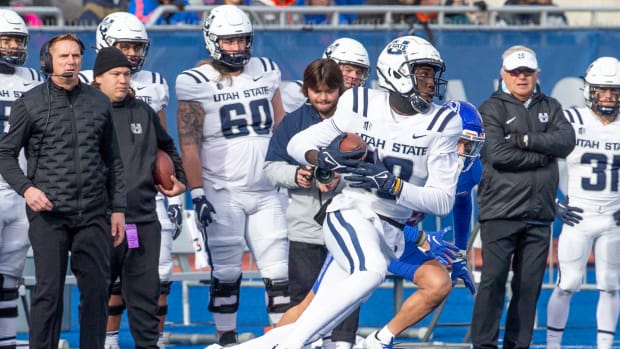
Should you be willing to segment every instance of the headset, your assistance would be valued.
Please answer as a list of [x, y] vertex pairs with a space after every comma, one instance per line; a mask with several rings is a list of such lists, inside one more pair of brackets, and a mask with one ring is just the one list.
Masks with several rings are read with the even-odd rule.
[[[62, 37], [64, 39], [72, 40], [78, 43], [80, 48], [80, 53], [82, 56], [85, 50], [85, 46], [81, 40], [76, 36], [72, 34], [61, 34], [53, 37], [45, 42], [42, 46], [40, 52], [40, 68], [42, 73], [46, 76], [59, 76], [67, 78], [72, 77], [72, 73], [68, 72], [61, 74], [53, 74], [53, 67], [51, 54], [49, 52], [49, 48], [51, 44], [57, 41]], [[51, 93], [50, 86], [51, 82], [47, 81], [47, 99], [48, 105], [44, 128], [44, 132], [38, 144], [37, 154], [34, 160], [34, 167], [33, 172], [30, 178], [34, 178], [38, 168], [38, 161], [40, 157], [43, 139], [46, 137], [48, 124], [51, 113]]]
[[73, 40], [79, 44], [80, 48], [80, 52], [83, 56], [85, 50], [85, 46], [81, 40], [77, 36], [70, 34], [66, 36], [68, 34], [61, 34], [53, 37], [45, 42], [42, 46], [40, 52], [40, 68], [42, 73], [47, 76], [53, 76], [53, 67], [51, 54], [49, 52], [49, 48], [51, 44], [57, 41], [62, 37]]

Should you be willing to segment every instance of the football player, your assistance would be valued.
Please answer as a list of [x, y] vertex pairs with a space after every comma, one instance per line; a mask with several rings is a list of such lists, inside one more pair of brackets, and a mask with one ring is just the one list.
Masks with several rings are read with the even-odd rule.
[[590, 253], [594, 251], [597, 288], [600, 292], [597, 310], [597, 349], [607, 349], [613, 347], [619, 309], [618, 295], [620, 272], [620, 198], [618, 190], [618, 169], [620, 158], [620, 150], [617, 146], [620, 123], [618, 116], [620, 108], [620, 62], [614, 57], [600, 57], [591, 63], [586, 72], [584, 91], [586, 107], [566, 109], [564, 114], [573, 127], [576, 135], [576, 147], [560, 164], [560, 189], [565, 196], [564, 200], [558, 202], [558, 216], [564, 222], [558, 245], [559, 276], [548, 304], [547, 329], [547, 348], [559, 349], [569, 312], [571, 299], [574, 293], [579, 290], [584, 277]]
[[[28, 233], [28, 221], [26, 215], [24, 198], [15, 192], [0, 176], [0, 348], [15, 348], [16, 344], [18, 286], [24, 268], [27, 251], [29, 247]], [[3, 92], [0, 96], [0, 137], [9, 130], [9, 116], [12, 104], [22, 93], [43, 82], [43, 76], [37, 71], [30, 68], [22, 67], [27, 58], [29, 38], [29, 32], [21, 16], [11, 10], [5, 9], [0, 9], [0, 82]]]
[[[447, 215], [453, 207], [458, 173], [458, 158], [455, 150], [462, 131], [461, 121], [456, 113], [433, 103], [433, 97], [442, 95], [445, 82], [441, 77], [446, 67], [438, 52], [427, 40], [412, 36], [404, 36], [393, 40], [383, 49], [378, 59], [379, 84], [384, 90], [370, 90], [359, 87], [348, 90], [341, 97], [335, 114], [329, 119], [309, 127], [293, 137], [287, 147], [288, 153], [301, 164], [311, 164], [327, 170], [352, 173], [344, 178], [349, 184], [327, 207], [323, 226], [325, 243], [332, 257], [326, 261], [314, 299], [295, 323], [280, 328], [288, 333], [278, 344], [279, 349], [299, 349], [328, 332], [367, 299], [384, 280], [390, 260], [402, 256], [406, 239], [420, 246], [427, 246], [426, 233], [403, 234], [403, 227], [414, 211], [438, 215]], [[421, 288], [416, 293], [430, 303], [440, 302], [451, 289], [451, 281], [446, 269], [429, 253], [418, 270], [416, 280]], [[338, 149], [345, 132], [359, 133], [367, 144], [370, 161], [354, 160], [364, 151], [342, 152]]]
[[[452, 109], [434, 104], [433, 97], [441, 95], [445, 80], [441, 79], [445, 65], [438, 52], [430, 43], [420, 37], [406, 36], [394, 40], [385, 47], [378, 58], [379, 83], [384, 90], [350, 89], [341, 96], [335, 115], [294, 135], [288, 144], [288, 152], [297, 162], [339, 172], [352, 172], [344, 178], [350, 183], [329, 204], [323, 226], [325, 242], [330, 254], [313, 289], [315, 296], [295, 323], [276, 328], [257, 340], [239, 345], [234, 348], [268, 347], [275, 344], [284, 349], [299, 349], [325, 334], [366, 300], [385, 278], [390, 260], [401, 257], [407, 242], [420, 252], [412, 271], [419, 286], [416, 317], [423, 311], [429, 312], [445, 298], [451, 288], [451, 281], [446, 269], [430, 251], [434, 249], [441, 256], [442, 246], [430, 246], [425, 233], [406, 223], [415, 224], [422, 213], [446, 215], [453, 206], [459, 166], [456, 148], [462, 131], [461, 120]], [[346, 131], [361, 134], [367, 144], [371, 161], [353, 160], [360, 152], [340, 152], [339, 144]], [[391, 348], [392, 338], [377, 338], [373, 345], [383, 348]], [[377, 337], [373, 332], [365, 341]], [[432, 234], [441, 239], [442, 234]]]
[[[323, 53], [322, 58], [329, 58], [339, 64], [344, 80], [344, 84], [345, 90], [353, 87], [364, 86], [368, 78], [370, 70], [370, 60], [366, 49], [361, 43], [353, 39], [344, 37], [336, 40], [327, 47]], [[307, 98], [302, 92], [302, 82], [297, 80], [295, 81], [282, 81], [280, 87], [284, 108], [286, 113], [290, 113], [300, 107], [306, 102]]]
[[[326, 121], [310, 127], [292, 138], [288, 146], [288, 153], [300, 163], [311, 163], [327, 170], [350, 172], [345, 178], [351, 184], [328, 205], [324, 226], [325, 242], [335, 261], [327, 266], [322, 281], [313, 301], [296, 322], [288, 337], [280, 346], [287, 349], [301, 348], [309, 339], [333, 327], [332, 323], [347, 315], [367, 298], [384, 279], [389, 261], [402, 254], [404, 242], [402, 226], [411, 216], [413, 211], [439, 215], [446, 215], [453, 206], [457, 176], [458, 158], [455, 151], [462, 129], [461, 122], [456, 113], [433, 103], [433, 96], [442, 97], [445, 81], [441, 77], [446, 67], [438, 51], [426, 40], [412, 36], [404, 36], [390, 42], [380, 54], [377, 65], [379, 84], [384, 90], [370, 90], [358, 87], [348, 91], [341, 97], [335, 115]], [[419, 296], [431, 304], [450, 290], [450, 278], [444, 267], [430, 255], [418, 271]], [[344, 131], [358, 133], [364, 138], [372, 155], [371, 161], [350, 160], [359, 154], [340, 152], [338, 145]], [[422, 231], [406, 238], [420, 245], [425, 241]]]
[[203, 232], [212, 270], [209, 309], [213, 314], [220, 345], [229, 345], [237, 342], [236, 321], [242, 270], [242, 257], [247, 244], [254, 257], [266, 287], [267, 310], [271, 323], [277, 323], [289, 304], [288, 289], [288, 243], [284, 211], [276, 189], [265, 176], [262, 169], [273, 126], [284, 114], [278, 87], [281, 77], [277, 64], [267, 57], [252, 57], [253, 29], [249, 17], [235, 5], [222, 5], [212, 9], [205, 20], [203, 31], [206, 47], [213, 60], [198, 67], [183, 71], [176, 79], [178, 129], [183, 161], [199, 226]]
[[[457, 152], [459, 159], [460, 174], [457, 185], [455, 204], [453, 210], [455, 237], [455, 244], [458, 249], [455, 259], [451, 262], [452, 268], [451, 276], [453, 287], [460, 278], [473, 295], [476, 291], [475, 284], [469, 271], [466, 256], [467, 244], [470, 232], [471, 216], [472, 211], [471, 196], [473, 187], [479, 183], [481, 175], [481, 166], [479, 154], [484, 141], [484, 134], [481, 116], [472, 104], [462, 101], [452, 101], [443, 105], [458, 114], [462, 121], [463, 131], [457, 146]], [[421, 306], [419, 297], [414, 294], [404, 302], [398, 314], [380, 331], [371, 335], [365, 342], [368, 349], [382, 349], [388, 347], [392, 342], [391, 338], [396, 336], [409, 327], [414, 325], [436, 307], [441, 301]], [[391, 260], [388, 270], [396, 275], [415, 282], [415, 274], [426, 257], [413, 242], [406, 242], [404, 252], [400, 258]], [[295, 321], [313, 299], [315, 290], [321, 285], [316, 282], [313, 289], [303, 301], [298, 305], [289, 309], [279, 325], [284, 325]], [[424, 214], [412, 215], [406, 225], [413, 227], [422, 221]], [[437, 259], [445, 265], [451, 264], [440, 252]], [[387, 344], [382, 344], [377, 338], [388, 336]], [[441, 231], [442, 236], [446, 231]]]
[[[142, 69], [149, 51], [150, 43], [144, 24], [134, 15], [126, 12], [115, 12], [105, 17], [98, 26], [96, 30], [96, 50], [106, 47], [115, 47], [125, 54], [132, 64], [131, 71], [131, 86], [137, 98], [143, 100], [157, 112], [162, 126], [166, 129], [166, 109], [169, 99], [168, 84], [160, 73], [149, 71]], [[165, 319], [168, 309], [167, 300], [171, 283], [170, 279], [173, 268], [172, 253], [172, 241], [178, 237], [182, 229], [182, 195], [174, 197], [168, 199], [168, 207], [166, 208], [163, 195], [159, 192], [156, 198], [157, 214], [162, 228], [159, 271], [160, 275], [160, 294], [158, 311], [160, 336], [158, 343], [160, 349], [165, 348], [163, 335]], [[118, 349], [118, 337], [122, 314], [125, 308], [120, 292], [120, 283], [115, 283], [112, 289], [112, 295], [110, 299], [109, 317], [105, 349]], [[87, 84], [93, 81], [93, 70], [79, 72], [80, 79]]]

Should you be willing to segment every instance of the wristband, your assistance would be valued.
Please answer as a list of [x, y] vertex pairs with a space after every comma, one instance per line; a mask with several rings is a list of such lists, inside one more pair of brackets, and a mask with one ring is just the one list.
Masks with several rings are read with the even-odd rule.
[[198, 197], [202, 196], [206, 196], [203, 188], [199, 187], [193, 189], [191, 189], [190, 194], [192, 199], [198, 198]]
[[177, 205], [182, 206], [183, 204], [183, 194], [181, 194], [176, 196], [170, 197], [168, 199], [168, 205]]

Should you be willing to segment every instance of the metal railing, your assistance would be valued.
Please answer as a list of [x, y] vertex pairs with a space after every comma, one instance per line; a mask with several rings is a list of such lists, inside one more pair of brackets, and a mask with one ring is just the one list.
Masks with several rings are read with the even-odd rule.
[[[496, 27], [498, 23], [498, 14], [540, 14], [540, 24], [534, 27], [549, 27], [551, 22], [549, 18], [554, 14], [563, 13], [567, 14], [576, 13], [589, 16], [589, 20], [580, 25], [586, 26], [611, 25], [600, 20], [600, 15], [604, 13], [615, 13], [620, 12], [620, 6], [565, 6], [561, 7], [551, 6], [490, 6], [485, 12], [474, 6], [400, 6], [396, 5], [376, 6], [370, 5], [348, 6], [302, 6], [272, 7], [256, 5], [258, 6], [241, 6], [251, 17], [256, 29], [271, 29], [275, 28], [290, 29], [296, 28], [337, 29], [345, 26], [349, 28], [372, 29], [372, 28], [389, 29], [407, 26], [411, 23], [395, 22], [394, 18], [400, 16], [413, 16], [417, 13], [437, 13], [436, 21], [430, 25], [447, 26], [471, 26], [471, 24], [451, 24], [447, 15], [454, 14], [475, 13], [488, 15], [488, 22], [476, 27]], [[148, 27], [154, 27], [157, 21], [163, 14], [181, 11], [174, 5], [163, 5], [154, 10], [146, 25]], [[376, 20], [369, 23], [361, 20], [348, 24], [339, 23], [340, 16], [345, 14], [368, 15], [380, 16], [382, 20]], [[307, 14], [312, 15], [323, 14], [329, 18], [326, 24], [315, 24], [303, 23], [303, 19], [295, 19]], [[190, 5], [185, 7], [184, 12], [206, 13], [215, 6], [199, 5]], [[533, 27], [532, 23], [522, 25], [512, 25], [508, 27]], [[620, 21], [614, 24], [620, 27]]]
[[[569, 23], [570, 27], [579, 26], [587, 27], [598, 26], [620, 26], [620, 19], [616, 19], [620, 6], [489, 6], [485, 12], [474, 6], [407, 6], [389, 5], [381, 6], [367, 5], [345, 6], [301, 6], [273, 7], [257, 5], [240, 7], [251, 16], [255, 29], [317, 29], [326, 30], [341, 29], [345, 26], [349, 29], [391, 29], [411, 26], [410, 21], [395, 20], [395, 18], [414, 16], [418, 13], [436, 13], [437, 17], [430, 26], [465, 27], [498, 27], [498, 14], [527, 14], [540, 15], [540, 24], [509, 25], [505, 27], [518, 29], [529, 28], [556, 28], [549, 19], [553, 14], [564, 13], [569, 17], [573, 15], [581, 15], [581, 20], [576, 23]], [[54, 23], [49, 27], [63, 27], [67, 25], [62, 10], [56, 7], [27, 6], [10, 8], [20, 14], [32, 13], [39, 16], [52, 17]], [[155, 25], [163, 14], [181, 12], [179, 8], [173, 5], [163, 5], [155, 9], [145, 24], [147, 28], [170, 27], [170, 25]], [[487, 20], [479, 25], [451, 23], [449, 15], [471, 13], [485, 16]], [[187, 5], [182, 12], [194, 12], [204, 15], [215, 6], [209, 5]], [[328, 19], [325, 24], [304, 23], [303, 15], [325, 15]], [[360, 15], [362, 18], [351, 23], [340, 23], [340, 15]], [[181, 24], [174, 27], [194, 29], [202, 24]], [[604, 20], [604, 16], [610, 16], [609, 23]], [[373, 19], [363, 19], [364, 16], [373, 16]], [[86, 27], [96, 26], [96, 22], [91, 25], [80, 25]]]

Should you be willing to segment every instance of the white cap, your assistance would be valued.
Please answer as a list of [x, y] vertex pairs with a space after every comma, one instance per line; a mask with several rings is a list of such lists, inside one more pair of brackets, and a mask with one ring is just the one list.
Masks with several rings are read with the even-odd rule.
[[538, 66], [536, 56], [532, 53], [525, 50], [520, 50], [512, 53], [503, 59], [503, 66], [505, 70], [510, 71], [522, 67], [524, 67], [536, 70], [538, 69]]

